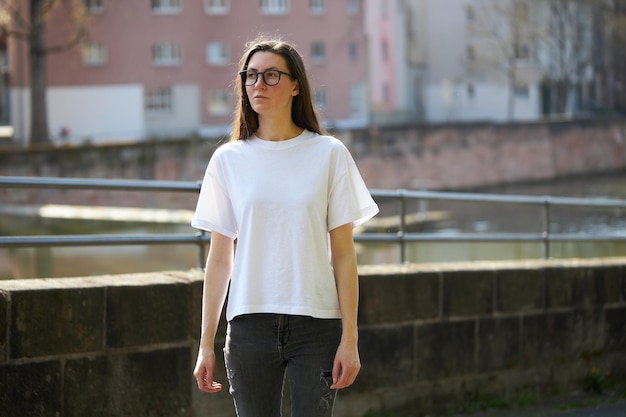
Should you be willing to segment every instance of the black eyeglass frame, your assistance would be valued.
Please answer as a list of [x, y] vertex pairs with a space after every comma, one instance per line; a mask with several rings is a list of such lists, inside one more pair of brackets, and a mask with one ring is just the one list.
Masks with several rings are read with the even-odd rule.
[[[281, 75], [286, 75], [292, 78], [296, 78], [292, 74], [280, 70], [274, 69], [270, 69], [265, 71], [248, 70], [240, 71], [239, 74], [241, 76], [244, 86], [251, 86], [255, 85], [258, 81], [260, 75], [265, 84], [269, 86], [274, 86], [279, 84], [281, 80]], [[268, 72], [275, 72], [279, 74], [277, 82], [274, 84], [270, 84], [266, 81], [265, 74]], [[249, 72], [256, 74], [256, 78], [252, 84], [247, 84], [246, 79]]]

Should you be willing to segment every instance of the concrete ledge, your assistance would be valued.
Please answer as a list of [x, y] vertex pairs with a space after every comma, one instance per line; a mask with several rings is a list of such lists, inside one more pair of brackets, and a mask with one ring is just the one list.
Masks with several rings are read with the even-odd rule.
[[[450, 263], [445, 264], [369, 266], [360, 268], [360, 350], [363, 367], [355, 385], [339, 394], [336, 416], [362, 416], [369, 408], [433, 411], [483, 392], [503, 396], [534, 388], [540, 394], [576, 389], [592, 367], [611, 370], [613, 379], [626, 378], [626, 257], [588, 260]], [[225, 391], [213, 397], [198, 392], [192, 376], [199, 334], [202, 291], [202, 272], [194, 270], [82, 278], [0, 281], [0, 415], [111, 416], [167, 415], [172, 416], [205, 415], [230, 417], [234, 415], [222, 359], [218, 353], [217, 379], [225, 384]], [[218, 351], [224, 343], [225, 323], [222, 319], [217, 339]]]

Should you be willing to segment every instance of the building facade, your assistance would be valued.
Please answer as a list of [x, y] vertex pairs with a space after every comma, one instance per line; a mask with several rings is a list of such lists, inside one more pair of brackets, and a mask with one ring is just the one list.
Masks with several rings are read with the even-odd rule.
[[394, 0], [386, 2], [366, 0], [366, 25], [371, 53], [370, 70], [372, 121], [379, 124], [416, 121], [429, 123], [489, 121], [502, 122], [536, 120], [550, 114], [571, 114], [583, 107], [593, 81], [592, 48], [593, 19], [589, 7], [559, 0], [445, 0]]
[[[88, 35], [80, 46], [47, 56], [47, 91], [49, 128], [53, 140], [79, 143], [145, 139], [194, 135], [227, 136], [236, 98], [233, 88], [239, 58], [246, 42], [260, 33], [277, 35], [296, 44], [304, 56], [315, 93], [315, 100], [327, 125], [341, 129], [372, 125], [491, 121], [500, 122], [536, 120], [547, 117], [573, 117], [610, 96], [610, 107], [625, 108], [622, 48], [626, 35], [616, 39], [612, 32], [598, 36], [606, 22], [589, 3], [558, 0], [261, 0], [250, 2], [227, 0], [153, 0], [147, 1], [85, 0], [88, 16]], [[27, 43], [9, 36], [6, 66], [10, 75], [10, 88], [0, 89], [0, 117], [14, 127], [16, 140], [28, 143], [30, 106]], [[59, 14], [47, 23], [46, 44], [62, 44], [68, 36], [68, 22]], [[615, 16], [624, 15], [624, 0], [606, 0]]]
[[[239, 61], [246, 42], [261, 33], [279, 37], [294, 43], [303, 55], [315, 93], [315, 99], [326, 124], [341, 127], [364, 126], [368, 116], [366, 47], [361, 0], [315, 0], [307, 1], [285, 0], [264, 0], [253, 2], [225, 0], [160, 0], [142, 1], [86, 0], [88, 18], [88, 36], [80, 46], [47, 56], [47, 93], [49, 126], [52, 139], [78, 143], [129, 140], [196, 135], [227, 135], [235, 102], [234, 83]], [[25, 41], [10, 39], [12, 83], [10, 95], [11, 117], [16, 139], [27, 140], [29, 127], [29, 90]], [[67, 33], [60, 15], [47, 23], [46, 44], [62, 43]]]

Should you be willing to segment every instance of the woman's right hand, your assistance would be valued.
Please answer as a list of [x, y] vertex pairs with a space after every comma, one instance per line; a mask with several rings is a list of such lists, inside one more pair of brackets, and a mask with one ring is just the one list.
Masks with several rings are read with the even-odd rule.
[[198, 388], [202, 391], [210, 393], [215, 393], [222, 390], [222, 384], [213, 380], [213, 373], [215, 368], [216, 358], [215, 354], [213, 350], [207, 351], [200, 349], [198, 356], [196, 365], [193, 374], [198, 384]]

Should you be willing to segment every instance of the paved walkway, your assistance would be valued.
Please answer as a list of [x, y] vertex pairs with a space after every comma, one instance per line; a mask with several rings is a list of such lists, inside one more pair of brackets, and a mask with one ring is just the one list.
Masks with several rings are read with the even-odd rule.
[[[581, 397], [558, 400], [554, 403], [533, 406], [525, 410], [492, 410], [471, 414], [460, 414], [452, 417], [626, 417], [626, 398], [622, 396], [602, 398], [594, 397]], [[592, 404], [597, 401], [599, 405], [580, 405], [583, 404]]]
[[552, 414], [555, 417], [626, 417], [626, 401], [624, 401], [619, 403], [610, 405], [605, 405], [563, 412]]

